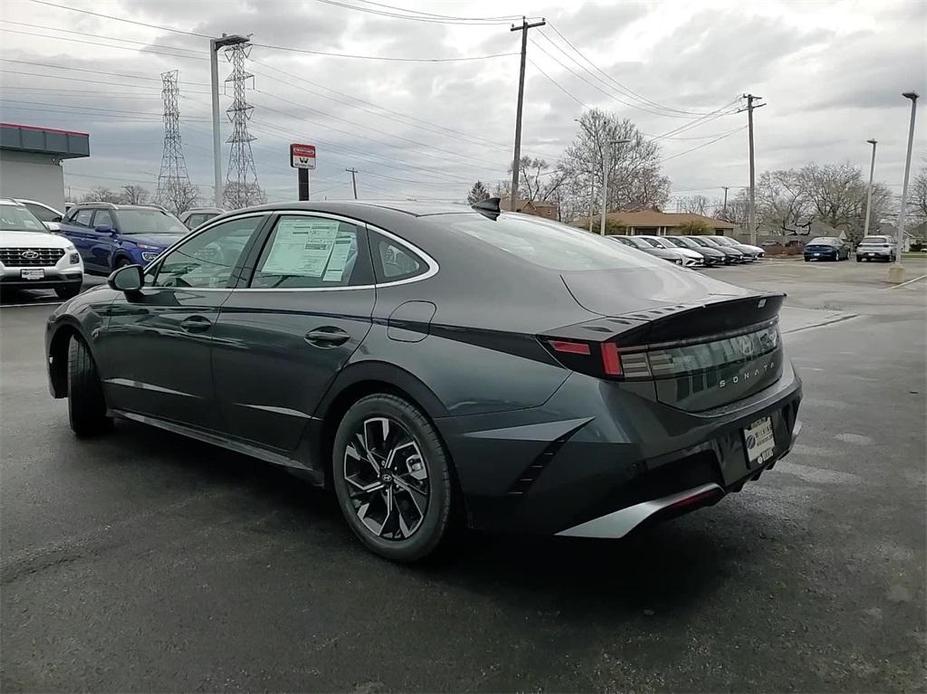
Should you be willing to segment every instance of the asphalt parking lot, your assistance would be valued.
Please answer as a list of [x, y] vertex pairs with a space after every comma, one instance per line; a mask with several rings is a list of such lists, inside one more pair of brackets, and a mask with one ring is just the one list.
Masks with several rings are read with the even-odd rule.
[[[392, 565], [369, 554], [352, 538], [332, 500], [286, 473], [253, 460], [125, 422], [106, 438], [78, 442], [68, 429], [66, 404], [48, 396], [41, 346], [49, 296], [19, 296], [0, 307], [0, 687], [4, 691], [98, 691], [287, 690], [316, 691], [457, 690], [923, 691], [927, 647], [925, 607], [925, 415], [927, 356], [927, 279], [892, 288], [884, 282], [888, 266], [847, 262], [822, 264], [769, 260], [754, 266], [705, 271], [722, 280], [789, 293], [782, 320], [785, 343], [804, 380], [801, 438], [792, 454], [759, 480], [716, 505], [616, 542], [464, 536], [437, 563], [408, 567]], [[927, 274], [927, 262], [910, 261], [909, 277]]]

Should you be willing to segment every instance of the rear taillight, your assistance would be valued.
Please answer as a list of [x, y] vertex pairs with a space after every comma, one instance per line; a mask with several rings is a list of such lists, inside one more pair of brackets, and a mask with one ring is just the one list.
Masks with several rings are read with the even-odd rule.
[[614, 342], [604, 342], [600, 343], [571, 340], [541, 338], [544, 343], [562, 365], [573, 370], [601, 378], [623, 378], [624, 374], [618, 345]]
[[607, 376], [618, 377], [623, 375], [620, 355], [617, 344], [610, 342], [605, 342], [600, 345], [601, 350], [602, 364], [604, 372]]

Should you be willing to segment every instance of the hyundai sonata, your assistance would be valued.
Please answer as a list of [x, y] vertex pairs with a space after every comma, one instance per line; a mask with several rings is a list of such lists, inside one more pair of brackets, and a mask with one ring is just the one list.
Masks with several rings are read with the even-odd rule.
[[116, 417], [141, 422], [301, 471], [315, 484], [332, 488], [348, 525], [369, 549], [392, 560], [411, 561], [431, 553], [456, 520], [475, 528], [618, 539], [643, 524], [717, 502], [775, 464], [793, 446], [801, 383], [783, 351], [777, 324], [783, 295], [743, 289], [664, 262], [587, 232], [535, 217], [500, 212], [496, 198], [472, 208], [411, 203], [283, 203], [228, 213], [207, 222], [146, 267], [120, 267], [107, 281], [62, 305], [48, 319], [46, 342], [51, 393], [68, 401], [71, 427], [79, 437], [102, 433]]

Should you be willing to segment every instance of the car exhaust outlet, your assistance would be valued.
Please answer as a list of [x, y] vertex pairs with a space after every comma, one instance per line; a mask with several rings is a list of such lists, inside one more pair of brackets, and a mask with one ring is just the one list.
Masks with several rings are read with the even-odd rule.
[[714, 482], [664, 497], [643, 502], [605, 515], [556, 533], [556, 536], [608, 539], [617, 539], [623, 537], [657, 513], [688, 509], [706, 505], [721, 498], [725, 493], [722, 487]]

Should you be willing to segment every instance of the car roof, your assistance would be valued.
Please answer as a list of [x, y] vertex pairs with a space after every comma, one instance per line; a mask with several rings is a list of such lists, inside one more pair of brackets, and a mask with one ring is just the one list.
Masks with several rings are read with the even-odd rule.
[[268, 210], [272, 211], [280, 209], [315, 211], [356, 215], [378, 209], [399, 212], [416, 217], [446, 214], [476, 213], [470, 206], [463, 202], [459, 203], [427, 201], [401, 200], [397, 201], [369, 201], [358, 200], [354, 201], [328, 201], [320, 202], [298, 201], [268, 204], [247, 209], [251, 211]]

